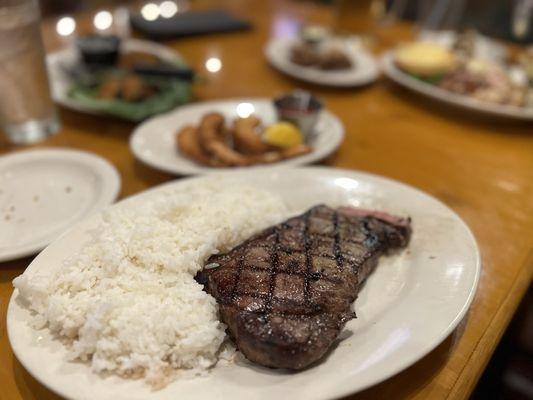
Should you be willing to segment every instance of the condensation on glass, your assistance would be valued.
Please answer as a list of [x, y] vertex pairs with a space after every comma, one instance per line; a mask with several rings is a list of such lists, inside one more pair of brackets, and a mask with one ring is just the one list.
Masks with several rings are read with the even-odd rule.
[[40, 14], [37, 0], [0, 0], [0, 121], [3, 130], [12, 143], [32, 143], [43, 139], [58, 131], [59, 125], [54, 105], [51, 98], [40, 26]]

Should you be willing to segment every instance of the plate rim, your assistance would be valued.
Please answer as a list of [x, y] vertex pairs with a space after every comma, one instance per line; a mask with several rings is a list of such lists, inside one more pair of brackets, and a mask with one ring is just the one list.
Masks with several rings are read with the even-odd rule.
[[[366, 86], [376, 81], [380, 75], [380, 70], [379, 63], [375, 56], [370, 52], [359, 46], [352, 52], [356, 58], [366, 58], [372, 65], [372, 70], [368, 78], [355, 81], [355, 80], [344, 82], [333, 82], [325, 80], [312, 79], [305, 76], [301, 76], [290, 70], [276, 59], [273, 55], [274, 47], [283, 45], [283, 42], [289, 41], [295, 38], [289, 37], [290, 38], [270, 38], [264, 47], [263, 52], [268, 63], [278, 71], [296, 80], [326, 87], [339, 88], [354, 88]], [[294, 67], [305, 68], [292, 63]]]
[[[479, 246], [475, 237], [466, 222], [451, 208], [435, 197], [409, 184], [383, 176], [358, 170], [324, 167], [301, 167], [290, 169], [296, 172], [335, 174], [341, 174], [352, 178], [365, 179], [391, 184], [411, 190], [418, 196], [422, 196], [435, 202], [449, 212], [464, 231], [473, 245], [472, 247], [475, 272], [468, 290], [468, 295], [464, 300], [461, 308], [440, 335], [411, 357], [404, 357], [402, 362], [385, 374], [381, 374], [355, 389], [343, 384], [339, 389], [330, 392], [328, 396], [319, 398], [337, 398], [351, 394], [357, 393], [382, 382], [403, 371], [420, 360], [441, 344], [453, 331], [465, 317], [476, 295], [481, 273], [481, 258]], [[37, 374], [32, 373], [35, 368], [28, 368], [21, 359], [19, 350], [13, 347], [11, 338], [14, 333], [12, 323], [15, 304], [15, 299], [19, 290], [15, 289], [10, 298], [7, 311], [7, 332], [12, 351], [23, 366], [36, 380], [52, 391], [68, 398], [62, 390], [57, 390], [47, 383], [39, 379]], [[185, 184], [191, 180], [211, 178], [213, 177], [202, 175], [166, 182], [123, 199], [117, 204], [134, 200], [173, 185], [180, 186]], [[84, 221], [80, 221], [60, 236], [65, 236]], [[277, 171], [271, 168], [263, 168], [264, 173], [272, 173]], [[253, 174], [254, 171], [245, 170], [238, 173], [244, 175]], [[220, 173], [235, 179], [235, 174]], [[31, 262], [30, 266], [38, 259], [40, 255]]]
[[264, 103], [271, 103], [272, 99], [268, 97], [237, 97], [233, 98], [216, 99], [191, 103], [151, 117], [136, 126], [129, 137], [129, 146], [130, 150], [136, 159], [151, 168], [167, 173], [178, 176], [194, 176], [209, 175], [221, 173], [234, 173], [242, 171], [256, 171], [265, 168], [293, 168], [320, 161], [328, 157], [340, 148], [345, 136], [345, 128], [340, 118], [326, 108], [322, 110], [321, 115], [333, 122], [337, 127], [335, 140], [330, 141], [328, 149], [320, 154], [314, 151], [307, 155], [311, 159], [301, 161], [301, 157], [297, 157], [284, 163], [274, 164], [267, 166], [262, 165], [245, 167], [236, 167], [229, 169], [224, 169], [205, 166], [198, 166], [194, 165], [180, 169], [166, 166], [162, 163], [155, 162], [145, 157], [139, 150], [135, 143], [145, 126], [154, 122], [159, 119], [169, 118], [174, 114], [178, 114], [199, 107], [208, 107], [211, 105], [215, 110], [217, 106], [235, 103], [249, 102]]
[[389, 50], [382, 54], [380, 59], [381, 69], [386, 77], [401, 86], [408, 89], [413, 92], [433, 99], [460, 109], [474, 111], [482, 114], [517, 120], [529, 121], [533, 121], [533, 108], [529, 109], [508, 105], [501, 105], [484, 102], [478, 100], [467, 96], [454, 93], [414, 78], [405, 73], [394, 64], [394, 50]]
[[[34, 159], [62, 160], [89, 167], [101, 177], [103, 183], [102, 190], [102, 194], [97, 200], [96, 209], [94, 205], [73, 224], [75, 225], [93, 213], [99, 212], [113, 203], [117, 199], [121, 189], [121, 179], [120, 174], [114, 165], [106, 159], [94, 153], [75, 149], [59, 148], [50, 148], [23, 150], [0, 156], [0, 168], [4, 165], [19, 162], [29, 161], [30, 162]], [[53, 238], [44, 239], [33, 244], [29, 244], [22, 247], [18, 247], [16, 251], [0, 252], [0, 263], [15, 260], [38, 253], [62, 235], [62, 231]], [[65, 230], [70, 230], [70, 227]]]

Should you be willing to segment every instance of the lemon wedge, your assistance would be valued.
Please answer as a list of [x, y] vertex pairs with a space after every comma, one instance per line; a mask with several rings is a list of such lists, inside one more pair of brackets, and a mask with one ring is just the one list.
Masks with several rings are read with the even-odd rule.
[[268, 126], [264, 132], [263, 137], [263, 141], [268, 144], [279, 147], [286, 148], [294, 147], [303, 143], [303, 136], [300, 130], [296, 126], [291, 123], [287, 122], [279, 122]]

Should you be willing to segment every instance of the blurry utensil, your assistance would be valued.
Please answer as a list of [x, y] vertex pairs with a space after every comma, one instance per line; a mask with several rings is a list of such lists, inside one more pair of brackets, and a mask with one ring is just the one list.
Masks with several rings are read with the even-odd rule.
[[62, 64], [60, 66], [61, 70], [67, 78], [85, 86], [96, 86], [101, 80], [102, 74], [111, 72], [124, 74], [132, 72], [143, 76], [150, 77], [172, 78], [184, 81], [193, 81], [195, 77], [195, 73], [192, 69], [184, 67], [178, 67], [173, 65], [162, 63], [154, 64], [150, 63], [142, 64], [144, 63], [135, 64], [130, 68], [117, 68], [91, 67], [81, 63], [70, 65]]
[[181, 80], [190, 81], [194, 80], [195, 76], [195, 73], [193, 69], [185, 67], [172, 65], [167, 63], [160, 63], [156, 64], [150, 63], [138, 63], [133, 65], [132, 71], [141, 75], [159, 77], [176, 78]]

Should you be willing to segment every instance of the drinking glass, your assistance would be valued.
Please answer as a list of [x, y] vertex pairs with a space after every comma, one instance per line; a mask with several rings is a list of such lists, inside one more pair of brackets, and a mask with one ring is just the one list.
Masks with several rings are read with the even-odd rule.
[[336, 15], [335, 28], [338, 33], [344, 34], [367, 35], [371, 34], [375, 26], [378, 19], [383, 16], [385, 8], [385, 0], [336, 0], [335, 5], [335, 11]]
[[0, 125], [11, 142], [23, 144], [37, 142], [59, 131], [59, 124], [54, 106], [50, 94], [44, 51], [40, 28], [40, 13], [37, 0], [0, 0]]
[[419, 0], [418, 5], [418, 11], [417, 20], [419, 28], [423, 31], [452, 30], [457, 30], [463, 21], [467, 3], [467, 0]]
[[531, 27], [531, 20], [533, 16], [533, 0], [515, 0], [513, 6], [511, 26], [512, 33], [515, 38], [522, 40], [527, 37], [530, 33]]
[[335, 17], [334, 28], [337, 34], [342, 35], [357, 36], [364, 47], [371, 48], [376, 44], [376, 29], [378, 24], [385, 14], [386, 5], [385, 0], [335, 0]]

